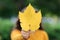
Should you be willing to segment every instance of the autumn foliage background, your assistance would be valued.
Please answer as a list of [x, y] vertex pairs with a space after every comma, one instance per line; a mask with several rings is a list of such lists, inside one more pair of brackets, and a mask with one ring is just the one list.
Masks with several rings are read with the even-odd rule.
[[10, 40], [10, 34], [13, 27], [14, 27], [17, 20], [18, 14], [18, 12], [25, 8], [30, 2], [34, 8], [38, 10], [42, 9], [41, 10], [43, 18], [42, 21], [42, 25], [44, 29], [48, 34], [50, 40], [60, 40], [60, 0], [0, 0], [0, 40]]

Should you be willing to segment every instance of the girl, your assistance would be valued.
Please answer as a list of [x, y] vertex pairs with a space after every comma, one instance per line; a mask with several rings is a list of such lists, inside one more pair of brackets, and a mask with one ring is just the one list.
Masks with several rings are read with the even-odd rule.
[[42, 15], [41, 16], [41, 11], [38, 12], [36, 11], [35, 10], [31, 5], [30, 3], [25, 10], [24, 12], [19, 12], [19, 18], [18, 19], [16, 28], [11, 32], [11, 40], [49, 40], [48, 37], [47, 33], [44, 31], [41, 25]]

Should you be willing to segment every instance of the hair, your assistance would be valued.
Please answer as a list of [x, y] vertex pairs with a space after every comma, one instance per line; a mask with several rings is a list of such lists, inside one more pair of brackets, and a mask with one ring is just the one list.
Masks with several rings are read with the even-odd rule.
[[[16, 29], [17, 29], [21, 31], [22, 28], [21, 27], [20, 23], [21, 23], [19, 19], [18, 19], [16, 23]], [[43, 30], [42, 23], [40, 23], [40, 27], [39, 30]]]

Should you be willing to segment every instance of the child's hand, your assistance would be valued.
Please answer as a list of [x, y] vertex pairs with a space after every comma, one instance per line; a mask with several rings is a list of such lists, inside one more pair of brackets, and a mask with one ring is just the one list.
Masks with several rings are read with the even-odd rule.
[[21, 32], [23, 37], [26, 39], [29, 38], [30, 34], [30, 31], [27, 32], [22, 30]]

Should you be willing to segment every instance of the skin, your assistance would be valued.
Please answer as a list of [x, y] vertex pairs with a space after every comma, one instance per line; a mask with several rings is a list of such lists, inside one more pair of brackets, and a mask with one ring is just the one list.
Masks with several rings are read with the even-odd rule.
[[30, 31], [26, 31], [22, 30], [21, 31], [22, 36], [26, 39], [28, 39], [30, 34]]

